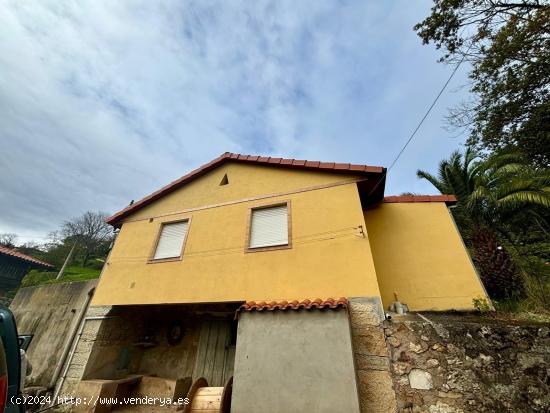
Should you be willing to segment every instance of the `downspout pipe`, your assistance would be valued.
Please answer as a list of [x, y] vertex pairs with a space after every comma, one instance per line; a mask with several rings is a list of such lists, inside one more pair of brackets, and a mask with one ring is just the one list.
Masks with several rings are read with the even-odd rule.
[[88, 291], [87, 297], [85, 302], [78, 315], [77, 320], [73, 325], [70, 333], [68, 338], [65, 343], [61, 356], [56, 366], [54, 373], [50, 382], [49, 387], [51, 389], [55, 388], [57, 382], [67, 359], [69, 353], [72, 347], [72, 345], [81, 325], [95, 291], [95, 287]]

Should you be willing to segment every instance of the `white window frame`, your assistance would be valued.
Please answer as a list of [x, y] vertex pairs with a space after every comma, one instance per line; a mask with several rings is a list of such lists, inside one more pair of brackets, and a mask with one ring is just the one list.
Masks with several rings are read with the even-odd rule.
[[[291, 213], [291, 203], [289, 199], [284, 201], [254, 206], [249, 209], [247, 225], [245, 252], [255, 252], [288, 249], [292, 248], [292, 236]], [[250, 247], [251, 238], [252, 222], [253, 215], [254, 211], [264, 209], [275, 207], [279, 207], [282, 206], [286, 206], [287, 214], [287, 219], [288, 241], [286, 244], [271, 246]]]
[[[191, 217], [186, 217], [188, 218], [184, 218], [171, 221], [162, 222], [159, 227], [156, 238], [151, 251], [150, 256], [148, 263], [154, 263], [172, 261], [177, 261], [182, 260], [188, 236], [190, 231], [191, 223]], [[181, 250], [179, 256], [170, 257], [162, 258], [155, 258], [156, 253], [164, 227], [171, 224], [181, 223], [183, 222], [187, 222], [187, 230], [185, 235], [183, 239]]]

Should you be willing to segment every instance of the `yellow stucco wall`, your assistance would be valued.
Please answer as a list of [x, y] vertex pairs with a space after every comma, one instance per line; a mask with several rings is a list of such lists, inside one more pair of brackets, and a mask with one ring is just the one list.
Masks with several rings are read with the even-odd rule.
[[387, 203], [364, 212], [383, 303], [386, 308], [394, 299], [394, 291], [398, 296], [400, 301], [407, 304], [412, 311], [462, 309], [473, 309], [472, 299], [478, 297], [487, 297], [463, 245], [462, 241], [446, 205], [442, 203]]
[[[353, 176], [227, 163], [132, 215], [124, 222], [103, 272], [93, 301], [94, 305], [215, 302], [251, 300], [271, 300], [365, 296], [380, 296], [368, 238], [358, 236], [360, 230], [352, 228], [365, 225], [356, 184], [348, 183]], [[249, 208], [284, 200], [291, 200], [292, 249], [244, 253]], [[182, 261], [155, 263], [147, 263], [162, 221], [192, 217]], [[287, 193], [294, 191], [338, 182], [346, 184], [301, 192]], [[226, 172], [230, 185], [218, 186]], [[249, 199], [283, 192], [287, 194], [261, 199]], [[232, 201], [241, 201], [234, 204], [215, 206]], [[177, 214], [172, 213], [190, 209], [194, 210]]]

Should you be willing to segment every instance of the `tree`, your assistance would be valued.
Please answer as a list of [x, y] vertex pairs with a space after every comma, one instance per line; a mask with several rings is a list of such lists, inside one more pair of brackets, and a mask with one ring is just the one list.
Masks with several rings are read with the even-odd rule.
[[463, 156], [458, 150], [453, 152], [448, 160], [442, 160], [439, 165], [437, 177], [427, 172], [420, 170], [417, 171], [417, 176], [427, 180], [439, 190], [442, 194], [454, 194], [463, 204], [473, 191], [475, 184], [475, 180], [479, 167], [475, 162], [479, 157], [479, 153], [468, 147]]
[[[419, 178], [427, 179], [443, 194], [456, 194], [458, 201], [457, 208], [453, 211], [464, 238], [473, 251], [473, 257], [488, 292], [494, 298], [508, 298], [521, 296], [524, 292], [524, 285], [521, 273], [525, 268], [521, 251], [525, 246], [526, 237], [518, 237], [522, 230], [529, 227], [531, 236], [539, 232], [543, 241], [546, 237], [548, 208], [550, 205], [550, 172], [534, 169], [523, 156], [512, 152], [495, 153], [482, 160], [475, 151], [468, 148], [463, 156], [460, 152], [454, 152], [448, 160], [441, 160], [437, 177], [420, 169], [417, 173]], [[541, 241], [536, 237], [528, 241], [528, 245]]]
[[13, 233], [1, 233], [0, 236], [0, 246], [2, 246], [10, 248], [15, 248], [16, 245], [16, 241], [18, 237], [17, 234]]
[[550, 163], [550, 2], [543, 0], [435, 0], [429, 16], [414, 27], [424, 44], [433, 43], [439, 49], [446, 49], [440, 61], [455, 62], [464, 58], [472, 64], [471, 79], [471, 90], [477, 98], [474, 102], [462, 105], [452, 110], [449, 119], [454, 126], [470, 128], [469, 144], [479, 148], [494, 150], [510, 147], [517, 147], [536, 165], [547, 167]]
[[[493, 154], [477, 165], [473, 189], [467, 200], [466, 207], [478, 221], [488, 222], [496, 227], [510, 222], [510, 219], [520, 213], [528, 211], [534, 215], [534, 208], [550, 208], [550, 170], [540, 170], [532, 167], [522, 155], [514, 152], [503, 152]], [[523, 225], [527, 224], [524, 220]]]
[[468, 147], [463, 155], [458, 151], [454, 151], [449, 158], [441, 161], [438, 168], [438, 174], [435, 176], [425, 171], [417, 170], [417, 177], [427, 180], [438, 190], [443, 194], [451, 194], [456, 196], [458, 201], [458, 207], [454, 209], [453, 214], [459, 228], [464, 238], [469, 240], [469, 234], [464, 231], [472, 226], [469, 215], [462, 206], [467, 203], [468, 198], [474, 189], [475, 185], [475, 179], [479, 169], [479, 153]]
[[65, 222], [62, 225], [62, 233], [64, 237], [72, 242], [77, 244], [84, 249], [84, 256], [82, 262], [82, 266], [86, 265], [91, 254], [102, 252], [107, 249], [113, 237], [112, 228], [106, 223], [107, 213], [88, 211], [81, 216]]

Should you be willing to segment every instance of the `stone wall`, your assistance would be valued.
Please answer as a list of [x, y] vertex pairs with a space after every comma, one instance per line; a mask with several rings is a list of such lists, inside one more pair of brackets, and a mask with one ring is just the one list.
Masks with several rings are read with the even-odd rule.
[[385, 338], [383, 324], [384, 316], [380, 299], [376, 297], [368, 298], [350, 298], [349, 310], [351, 326], [353, 347], [360, 405], [362, 413], [392, 413], [396, 411], [396, 402], [392, 378], [390, 371], [390, 358]]
[[487, 318], [477, 318], [470, 316], [447, 316], [434, 314], [423, 317], [409, 315], [383, 324], [389, 351], [391, 368], [397, 400], [397, 412], [457, 413], [462, 412], [535, 412], [550, 411], [550, 329], [548, 325], [510, 325]]
[[27, 354], [32, 365], [32, 373], [27, 379], [26, 385], [48, 387], [70, 332], [75, 326], [78, 316], [88, 297], [88, 293], [96, 286], [98, 280], [89, 280], [91, 281], [54, 284], [23, 288], [19, 289], [16, 296], [10, 306], [16, 320], [19, 334], [30, 334], [34, 335]]
[[98, 307], [89, 307], [80, 334], [73, 344], [73, 356], [67, 361], [66, 372], [58, 382], [59, 391], [59, 395], [68, 397], [74, 396], [78, 385], [84, 374], [89, 359], [92, 353], [92, 350], [102, 327], [105, 328], [106, 323], [109, 323], [108, 315], [112, 308], [108, 306], [100, 306]]

